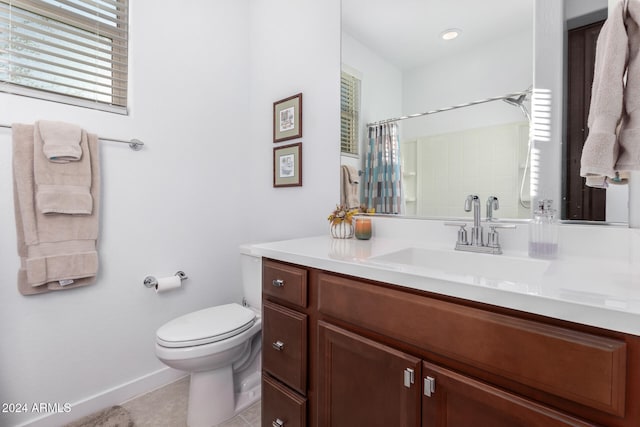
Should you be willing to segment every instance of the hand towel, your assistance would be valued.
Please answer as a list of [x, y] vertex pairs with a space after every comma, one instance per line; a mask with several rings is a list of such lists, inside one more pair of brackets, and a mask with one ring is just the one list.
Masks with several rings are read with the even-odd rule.
[[92, 171], [91, 170], [91, 154], [88, 149], [87, 135], [85, 131], [81, 130], [79, 147], [85, 154], [79, 161], [62, 163], [54, 163], [49, 161], [45, 155], [46, 142], [40, 130], [42, 126], [35, 125], [34, 130], [33, 157], [34, 161], [33, 166], [36, 196], [36, 205], [39, 211], [44, 214], [74, 214], [91, 215], [93, 207], [93, 200], [90, 193]]
[[619, 149], [616, 131], [621, 117], [623, 106], [623, 79], [628, 59], [628, 40], [624, 22], [624, 9], [621, 1], [606, 21], [598, 37], [597, 44], [592, 95], [588, 120], [589, 134], [583, 148], [580, 175], [587, 178], [587, 186], [606, 186], [606, 177], [615, 177], [615, 166], [618, 159]]
[[91, 163], [91, 194], [94, 201], [92, 215], [45, 215], [36, 208], [34, 201], [34, 125], [12, 124], [13, 142], [14, 203], [16, 220], [18, 253], [21, 259], [21, 266], [18, 272], [18, 289], [24, 295], [29, 295], [84, 286], [94, 282], [98, 271], [98, 257], [96, 246], [98, 235], [100, 178], [97, 136], [91, 134], [87, 134], [89, 156]]
[[341, 165], [341, 205], [345, 206], [349, 209], [356, 209], [360, 207], [359, 190], [359, 178], [356, 170], [354, 167], [347, 165]]
[[640, 30], [639, 26], [640, 20], [640, 1], [629, 1], [625, 22], [627, 31], [629, 54], [626, 83], [624, 93], [624, 105], [625, 109], [619, 133], [619, 140], [620, 150], [615, 169], [621, 171], [640, 170], [640, 54]]
[[43, 140], [43, 152], [49, 161], [59, 163], [67, 163], [71, 161], [78, 161], [82, 156], [83, 151], [80, 145], [81, 137], [81, 128], [75, 125], [61, 122], [40, 120], [36, 124]]

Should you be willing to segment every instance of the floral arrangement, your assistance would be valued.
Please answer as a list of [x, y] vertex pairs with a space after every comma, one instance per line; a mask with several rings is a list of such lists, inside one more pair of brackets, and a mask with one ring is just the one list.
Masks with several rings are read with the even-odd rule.
[[353, 216], [361, 212], [360, 208], [356, 209], [350, 209], [343, 205], [336, 205], [336, 209], [328, 216], [328, 220], [330, 221], [332, 225], [336, 225], [345, 222], [351, 225]]

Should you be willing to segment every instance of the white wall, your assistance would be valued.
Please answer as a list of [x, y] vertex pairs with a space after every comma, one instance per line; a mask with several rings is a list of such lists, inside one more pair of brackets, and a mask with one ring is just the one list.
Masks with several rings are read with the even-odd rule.
[[[529, 198], [527, 181], [524, 172], [528, 142], [529, 127], [526, 121], [512, 123], [475, 128], [464, 131], [446, 133], [418, 138], [416, 142], [415, 155], [417, 161], [416, 186], [417, 205], [415, 214], [419, 216], [434, 217], [464, 218], [470, 215], [464, 211], [464, 201], [469, 194], [478, 194], [484, 203], [490, 195], [499, 199], [499, 210], [495, 212], [495, 218], [528, 218], [531, 212], [520, 205], [520, 191], [523, 179], [525, 179], [524, 189], [522, 199], [527, 202]], [[413, 176], [407, 176], [405, 182], [410, 182]]]
[[[414, 114], [526, 90], [533, 83], [533, 39], [532, 32], [530, 28], [523, 31], [494, 41], [483, 46], [464, 53], [442, 58], [411, 70], [405, 71], [403, 75], [403, 114]], [[413, 139], [417, 137], [524, 120], [523, 114], [518, 109], [503, 102], [493, 102], [404, 121], [402, 140]]]
[[[247, 155], [251, 157], [253, 199], [248, 201], [252, 209], [247, 221], [256, 236], [263, 240], [269, 240], [328, 233], [327, 216], [339, 201], [340, 81], [340, 0], [251, 0], [249, 28], [250, 38], [250, 130], [251, 150]], [[276, 144], [272, 143], [272, 120], [273, 102], [303, 91], [303, 138]], [[281, 146], [301, 141], [303, 144], [303, 187], [272, 188], [272, 155], [274, 146]]]
[[594, 12], [608, 7], [608, 0], [564, 0], [564, 9], [565, 19], [568, 20], [576, 17]]
[[[271, 240], [326, 232], [326, 215], [338, 199], [339, 23], [339, 0], [329, 2], [244, 0], [186, 0], [180, 3], [183, 24], [174, 33], [166, 30], [177, 10], [166, 2], [131, 1], [131, 109], [127, 117], [4, 94], [0, 94], [0, 123], [31, 122], [41, 118], [74, 122], [104, 137], [139, 138], [147, 144], [142, 152], [133, 152], [124, 144], [100, 143], [103, 189], [99, 251], [101, 267], [97, 283], [86, 288], [26, 297], [20, 295], [16, 289], [17, 256], [12, 194], [10, 131], [0, 129], [0, 246], [0, 270], [3, 274], [0, 290], [0, 329], [4, 343], [0, 352], [0, 402], [72, 403], [72, 412], [32, 425], [58, 425], [118, 402], [182, 375], [163, 366], [154, 355], [155, 330], [169, 319], [192, 310], [241, 299], [238, 245], [243, 242]], [[303, 188], [272, 189], [272, 102], [298, 92], [304, 92]], [[141, 285], [146, 274], [169, 275], [180, 269], [190, 276], [182, 290], [159, 295]], [[0, 425], [13, 426], [33, 421], [44, 414], [0, 415]]]
[[[374, 51], [347, 33], [342, 32], [342, 63], [347, 66], [358, 71], [361, 76], [361, 129], [361, 154], [364, 154], [362, 142], [368, 140], [366, 123], [402, 116], [402, 86], [403, 78], [401, 70], [384, 59]], [[343, 164], [345, 160], [343, 155]]]

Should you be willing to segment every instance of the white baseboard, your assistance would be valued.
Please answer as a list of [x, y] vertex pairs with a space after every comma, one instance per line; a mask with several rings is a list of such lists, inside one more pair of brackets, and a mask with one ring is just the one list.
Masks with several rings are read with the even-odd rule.
[[62, 426], [86, 416], [115, 405], [121, 404], [137, 396], [154, 390], [177, 380], [187, 375], [184, 372], [178, 371], [168, 367], [164, 367], [156, 371], [133, 380], [71, 404], [71, 410], [67, 412], [54, 413], [39, 417], [18, 425], [15, 427], [47, 427]]

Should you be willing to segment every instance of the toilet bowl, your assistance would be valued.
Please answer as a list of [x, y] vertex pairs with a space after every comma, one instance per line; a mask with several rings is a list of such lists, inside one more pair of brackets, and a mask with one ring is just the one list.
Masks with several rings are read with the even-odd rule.
[[187, 423], [189, 427], [211, 427], [230, 418], [260, 399], [261, 352], [261, 259], [251, 255], [249, 246], [242, 246], [241, 250], [244, 304], [231, 303], [207, 308], [183, 315], [164, 324], [156, 331], [156, 357], [168, 366], [190, 373], [190, 382]]

